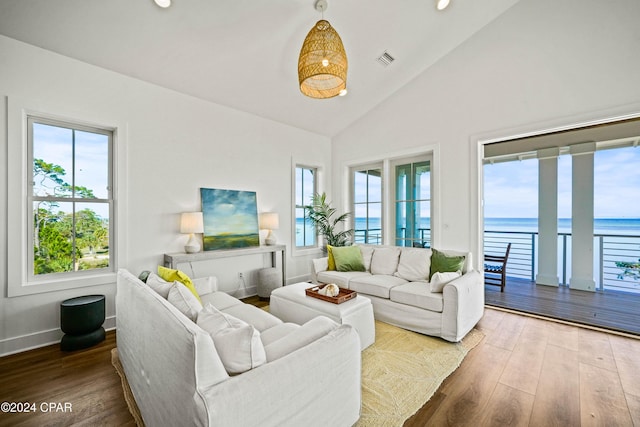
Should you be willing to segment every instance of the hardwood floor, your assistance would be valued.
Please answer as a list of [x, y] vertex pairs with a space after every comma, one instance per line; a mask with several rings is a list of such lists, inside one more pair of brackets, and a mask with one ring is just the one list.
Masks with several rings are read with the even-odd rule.
[[556, 287], [537, 285], [531, 281], [508, 276], [505, 291], [500, 293], [500, 287], [492, 286], [485, 286], [485, 304], [492, 306], [506, 308], [574, 322], [640, 336], [640, 294], [607, 290], [603, 292], [591, 292], [572, 289], [564, 286]]
[[129, 412], [123, 396], [120, 378], [111, 364], [111, 349], [116, 346], [115, 332], [109, 331], [105, 341], [91, 348], [74, 352], [61, 352], [58, 344], [0, 358], [0, 402], [10, 402], [35, 404], [35, 411], [19, 413], [0, 413], [0, 426], [135, 426], [134, 420]]
[[[454, 425], [485, 426], [519, 425], [528, 426], [592, 426], [640, 426], [640, 351], [640, 340], [633, 339], [491, 309], [487, 309], [479, 327], [486, 336], [419, 412], [405, 423], [405, 427]], [[69, 353], [61, 352], [56, 345], [0, 358], [0, 402], [28, 402], [36, 404], [36, 411], [29, 413], [0, 413], [0, 426], [133, 426], [134, 422], [125, 403], [119, 378], [110, 362], [110, 351], [115, 345], [115, 332], [108, 332], [106, 341], [90, 349]], [[64, 405], [43, 412], [41, 404], [51, 402]], [[72, 411], [62, 412], [65, 403], [71, 403]], [[267, 304], [260, 301], [246, 300], [257, 305]]]
[[485, 309], [485, 315], [477, 327], [485, 333], [483, 341], [471, 351], [462, 364], [442, 385], [433, 397], [411, 418], [405, 422], [405, 427], [422, 426], [505, 426], [640, 426], [640, 357], [640, 340], [493, 309]]

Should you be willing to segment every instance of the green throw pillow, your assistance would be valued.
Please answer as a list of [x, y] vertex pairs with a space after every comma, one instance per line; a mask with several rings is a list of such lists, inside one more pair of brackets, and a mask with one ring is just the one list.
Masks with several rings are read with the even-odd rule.
[[337, 271], [345, 272], [352, 271], [365, 271], [363, 256], [358, 246], [347, 246], [345, 247], [332, 247], [332, 251]]
[[429, 279], [431, 279], [431, 276], [437, 272], [451, 272], [462, 271], [463, 266], [465, 261], [465, 256], [448, 256], [438, 250], [432, 249], [431, 264]]

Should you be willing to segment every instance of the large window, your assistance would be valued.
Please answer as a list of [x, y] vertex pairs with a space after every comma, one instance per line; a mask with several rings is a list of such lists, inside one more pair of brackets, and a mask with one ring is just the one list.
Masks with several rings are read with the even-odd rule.
[[29, 279], [36, 280], [46, 275], [68, 275], [87, 270], [113, 271], [113, 247], [111, 240], [113, 227], [112, 168], [113, 131], [31, 116], [27, 118], [31, 187], [27, 194], [28, 201], [29, 237], [33, 249], [29, 253]]
[[428, 159], [424, 161], [395, 165], [395, 202], [396, 246], [431, 247], [431, 163]]
[[295, 248], [307, 248], [316, 247], [317, 243], [316, 231], [314, 227], [306, 216], [305, 207], [311, 203], [312, 197], [317, 191], [317, 184], [316, 182], [317, 172], [316, 168], [301, 166], [296, 166], [295, 173]]
[[357, 164], [350, 166], [350, 194], [353, 217], [354, 243], [381, 244], [401, 246], [429, 247], [433, 244], [432, 225], [434, 201], [432, 191], [434, 177], [433, 167], [435, 151], [426, 150], [422, 152], [400, 154], [396, 157], [380, 159], [370, 163]]
[[353, 199], [354, 243], [382, 244], [382, 167], [371, 167], [369, 168], [358, 168], [354, 169], [352, 174], [353, 184]]

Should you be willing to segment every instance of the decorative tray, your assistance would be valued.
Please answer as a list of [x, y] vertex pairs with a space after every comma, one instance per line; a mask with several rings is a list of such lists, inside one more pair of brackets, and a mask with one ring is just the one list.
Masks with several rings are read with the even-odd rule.
[[357, 296], [357, 292], [355, 291], [343, 288], [339, 288], [339, 294], [334, 297], [323, 295], [317, 292], [328, 284], [319, 284], [305, 290], [306, 295], [312, 297], [336, 304], [340, 304], [344, 302], [354, 298]]

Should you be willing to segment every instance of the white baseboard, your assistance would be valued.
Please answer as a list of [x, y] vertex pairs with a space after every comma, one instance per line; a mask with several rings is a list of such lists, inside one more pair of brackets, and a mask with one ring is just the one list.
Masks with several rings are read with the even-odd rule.
[[250, 287], [245, 287], [241, 288], [230, 294], [232, 296], [239, 299], [257, 295], [257, 287], [255, 286], [248, 286]]
[[[64, 335], [60, 328], [47, 330], [38, 332], [0, 340], [0, 357], [23, 352], [34, 349], [59, 343], [63, 335]], [[115, 329], [116, 323], [115, 315], [106, 318], [103, 327], [107, 330], [111, 330]]]

